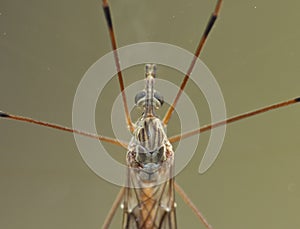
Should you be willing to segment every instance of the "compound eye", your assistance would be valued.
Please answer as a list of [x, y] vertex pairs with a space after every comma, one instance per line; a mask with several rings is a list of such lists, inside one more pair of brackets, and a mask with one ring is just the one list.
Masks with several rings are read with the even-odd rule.
[[[135, 102], [136, 106], [140, 107], [144, 107], [145, 106], [146, 98], [146, 92], [147, 91], [143, 90], [137, 93], [135, 97]], [[164, 103], [164, 99], [162, 95], [159, 92], [155, 91], [154, 92], [154, 96], [153, 103], [152, 105], [157, 109], [159, 109]]]
[[140, 107], [142, 107], [145, 102], [146, 93], [144, 89], [143, 91], [140, 91], [136, 94], [135, 99], [135, 104]]
[[159, 108], [164, 104], [164, 99], [162, 95], [157, 91], [154, 92], [154, 98], [158, 101], [156, 103], [156, 107]]

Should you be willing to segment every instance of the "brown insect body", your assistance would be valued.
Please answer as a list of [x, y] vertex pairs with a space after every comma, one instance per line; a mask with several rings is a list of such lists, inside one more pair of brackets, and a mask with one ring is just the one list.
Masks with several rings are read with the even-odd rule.
[[144, 114], [135, 124], [135, 130], [132, 138], [128, 146], [127, 160], [128, 172], [127, 187], [125, 191], [123, 206], [124, 211], [123, 216], [123, 228], [136, 228], [140, 229], [161, 228], [176, 228], [173, 168], [174, 166], [174, 153], [171, 145], [167, 137], [161, 120], [155, 116], [154, 108], [158, 108], [162, 105], [163, 101], [162, 97], [154, 90], [154, 82], [156, 67], [153, 63], [146, 65], [146, 84], [145, 89], [137, 94], [136, 99], [136, 104], [144, 109]]

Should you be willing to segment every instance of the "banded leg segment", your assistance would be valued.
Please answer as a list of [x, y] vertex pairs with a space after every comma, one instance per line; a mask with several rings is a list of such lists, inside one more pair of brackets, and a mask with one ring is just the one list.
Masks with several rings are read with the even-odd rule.
[[300, 97], [298, 97], [285, 101], [281, 102], [268, 106], [263, 107], [255, 110], [238, 115], [232, 117], [218, 122], [203, 126], [203, 127], [185, 133], [170, 137], [169, 139], [170, 143], [178, 142], [182, 139], [187, 138], [194, 135], [199, 134], [206, 131], [231, 123], [241, 120], [263, 113], [273, 110], [288, 106], [300, 102]]
[[109, 7], [108, 2], [107, 0], [103, 0], [102, 6], [103, 8], [109, 32], [109, 35], [114, 55], [115, 63], [118, 74], [118, 79], [122, 96], [123, 103], [125, 112], [127, 126], [132, 134], [134, 130], [134, 126], [131, 119], [128, 107], [125, 91], [124, 83], [122, 74], [120, 66], [119, 57], [117, 49], [117, 44], [115, 34], [113, 29], [113, 25]]
[[209, 34], [219, 14], [220, 9], [222, 1], [223, 0], [218, 0], [213, 13], [212, 14], [206, 26], [204, 33], [203, 33], [196, 50], [192, 61], [186, 74], [182, 82], [179, 90], [172, 104], [169, 108], [163, 120], [164, 125], [167, 125], [170, 119], [178, 101], [189, 79], [189, 77], [195, 65], [197, 58], [199, 57], [202, 50]]
[[95, 139], [110, 143], [119, 146], [123, 147], [127, 149], [128, 143], [112, 138], [100, 135], [98, 135], [83, 131], [63, 126], [60, 125], [47, 122], [34, 119], [27, 117], [16, 115], [11, 114], [1, 111], [0, 112], [0, 118], [10, 119], [11, 120], [15, 120], [23, 122], [30, 123], [50, 128], [57, 129], [62, 131], [69, 132]]

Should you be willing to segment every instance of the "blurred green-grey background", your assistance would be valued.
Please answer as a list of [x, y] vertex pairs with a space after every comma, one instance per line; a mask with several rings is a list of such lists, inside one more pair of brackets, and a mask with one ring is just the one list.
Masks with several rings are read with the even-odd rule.
[[[71, 126], [73, 97], [80, 80], [87, 69], [99, 58], [111, 50], [100, 1], [41, 0], [17, 1], [1, 0], [0, 5], [0, 75], [0, 110], [18, 114], [64, 125]], [[216, 229], [245, 229], [262, 228], [267, 229], [300, 228], [300, 164], [299, 121], [300, 107], [296, 105], [229, 125], [221, 153], [214, 165], [203, 175], [198, 174], [198, 167], [208, 140], [209, 133], [204, 134], [192, 162], [177, 177], [177, 181]], [[12, 229], [21, 228], [100, 228], [119, 188], [99, 178], [83, 163], [71, 134], [17, 122], [0, 120], [0, 228]], [[248, 1], [225, 1], [220, 16], [201, 57], [217, 78], [224, 95], [228, 116], [237, 114], [300, 95], [299, 61], [300, 57], [299, 0], [279, 1]], [[131, 1], [111, 0], [111, 7], [119, 46], [146, 41], [154, 41], [174, 44], [193, 52], [216, 1], [207, 0], [179, 1]], [[111, 136], [110, 123], [110, 107], [117, 93], [118, 85], [116, 80], [112, 80], [101, 98], [97, 110], [97, 120], [99, 132]], [[186, 205], [177, 197], [177, 214], [179, 228], [204, 228]], [[208, 108], [199, 91], [190, 83], [186, 89], [198, 108], [201, 123], [209, 122]], [[124, 72], [127, 84], [143, 77], [143, 65]], [[183, 76], [168, 75], [169, 70], [159, 67], [158, 76], [179, 84]], [[124, 161], [125, 150], [106, 145], [114, 157]], [[120, 228], [121, 214], [120, 209], [111, 228]], [[177, 123], [173, 122], [175, 134]]]

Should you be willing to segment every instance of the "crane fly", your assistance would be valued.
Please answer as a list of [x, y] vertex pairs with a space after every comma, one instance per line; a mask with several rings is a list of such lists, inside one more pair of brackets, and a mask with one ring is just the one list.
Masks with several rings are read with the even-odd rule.
[[[183, 90], [193, 69], [196, 58], [198, 58], [205, 43], [208, 35], [216, 20], [219, 13], [222, 0], [217, 1], [214, 11], [200, 40], [197, 48], [195, 52], [195, 57], [180, 87], [181, 88], [162, 121], [155, 114], [155, 109], [159, 109], [163, 103], [163, 98], [154, 88], [154, 80], [156, 76], [156, 64], [147, 64], [145, 73], [146, 77], [145, 82], [145, 90], [138, 93], [135, 99], [136, 105], [142, 107], [144, 111], [140, 119], [134, 124], [130, 117], [125, 93], [122, 73], [120, 70], [116, 39], [113, 28], [108, 2], [104, 0], [103, 5], [113, 49], [115, 55], [116, 67], [118, 71], [118, 77], [122, 94], [127, 125], [133, 136], [130, 142], [126, 143], [104, 136], [99, 136], [70, 128], [4, 112], [0, 112], [0, 117], [10, 119], [27, 122], [74, 133], [124, 147], [128, 149], [126, 158], [128, 167], [128, 174], [127, 187], [122, 188], [102, 228], [108, 228], [118, 206], [121, 204], [123, 209], [123, 228], [135, 228], [140, 229], [145, 228], [177, 228], [174, 191], [176, 191], [192, 209], [196, 215], [202, 222], [206, 228], [212, 228], [202, 214], [190, 200], [179, 185], [175, 183], [173, 175], [174, 159], [174, 154], [171, 144], [185, 138], [210, 130], [219, 126], [228, 124], [245, 118], [299, 102], [300, 98], [291, 99], [236, 116], [181, 134], [175, 136], [167, 137], [165, 130]], [[134, 184], [132, 189], [129, 184]]]

